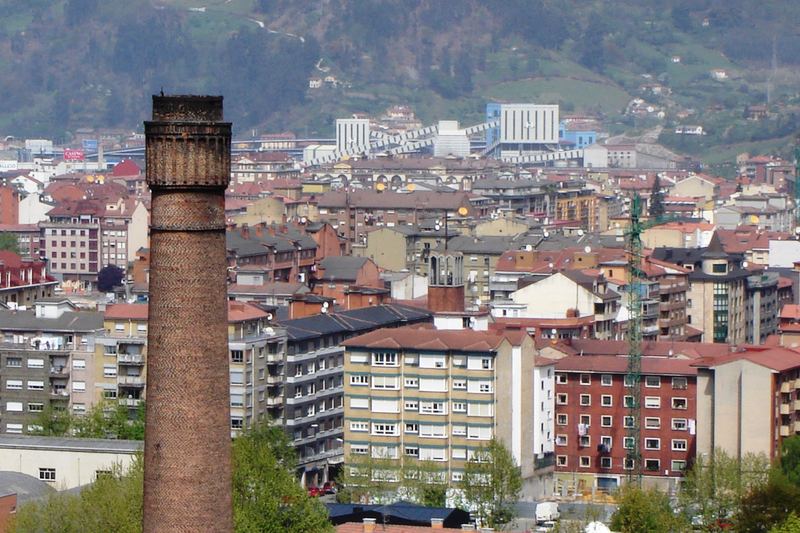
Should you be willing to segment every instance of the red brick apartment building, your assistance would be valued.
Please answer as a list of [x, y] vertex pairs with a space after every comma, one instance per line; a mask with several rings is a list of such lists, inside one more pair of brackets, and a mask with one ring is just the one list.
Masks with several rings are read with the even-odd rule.
[[[620, 486], [634, 467], [626, 461], [627, 429], [631, 422], [625, 378], [628, 362], [627, 357], [610, 355], [570, 355], [556, 362], [555, 443], [556, 467], [555, 492], [566, 495], [581, 494], [613, 490]], [[676, 357], [644, 357], [642, 362], [641, 465], [645, 483], [667, 489], [675, 487], [695, 451], [696, 393], [697, 369], [691, 366], [696, 360]]]

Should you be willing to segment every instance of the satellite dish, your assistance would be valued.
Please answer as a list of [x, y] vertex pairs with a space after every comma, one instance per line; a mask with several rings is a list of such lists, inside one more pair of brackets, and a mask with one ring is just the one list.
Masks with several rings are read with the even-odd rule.
[[267, 318], [270, 322], [273, 319], [273, 315], [270, 313], [267, 314]]
[[273, 328], [269, 327], [264, 330], [267, 335], [270, 336], [274, 335], [275, 331]]
[[304, 215], [303, 217], [301, 217], [300, 221], [303, 225], [304, 224], [307, 222], [307, 219]]
[[379, 191], [383, 191], [386, 189], [386, 185], [383, 183], [379, 183], [376, 185], [376, 189]]
[[552, 330], [551, 328], [551, 334], [554, 338], [557, 333], [557, 329], [553, 328]]
[[588, 245], [584, 248], [584, 252], [588, 254], [592, 252], [591, 246], [588, 246]]
[[325, 301], [322, 305], [322, 309], [327, 309], [329, 306], [329, 302]]
[[476, 306], [480, 306], [481, 302], [481, 299], [480, 298], [476, 298], [475, 303]]
[[549, 264], [548, 262], [548, 267], [551, 269], [553, 269], [554, 265], [551, 261]]
[[579, 236], [583, 236], [584, 234], [584, 230], [582, 229], [578, 229], [577, 233]]
[[529, 252], [533, 250], [533, 248], [531, 244], [527, 244], [525, 247], [525, 250]]
[[742, 268], [746, 269], [747, 267], [748, 269], [749, 263], [747, 261], [743, 261], [742, 264]]
[[414, 183], [408, 183], [406, 187], [407, 190], [412, 192], [414, 191], [416, 187]]
[[437, 222], [434, 227], [436, 231], [440, 230], [441, 227]]
[[468, 210], [467, 208], [462, 206], [458, 208], [457, 213], [461, 216], [465, 216], [468, 214]]
[[546, 230], [543, 231], [543, 236], [545, 239], [549, 237], [549, 232]]

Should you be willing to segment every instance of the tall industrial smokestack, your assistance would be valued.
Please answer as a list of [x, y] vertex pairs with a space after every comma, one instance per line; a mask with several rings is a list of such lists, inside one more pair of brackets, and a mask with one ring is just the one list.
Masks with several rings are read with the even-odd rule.
[[151, 254], [147, 377], [143, 533], [203, 531], [232, 532], [230, 405], [227, 343], [226, 269], [224, 191], [229, 184], [230, 166], [231, 123], [223, 122], [223, 97], [214, 96], [161, 96], [153, 96], [153, 120], [145, 122], [146, 150], [146, 180], [152, 192], [150, 239]]

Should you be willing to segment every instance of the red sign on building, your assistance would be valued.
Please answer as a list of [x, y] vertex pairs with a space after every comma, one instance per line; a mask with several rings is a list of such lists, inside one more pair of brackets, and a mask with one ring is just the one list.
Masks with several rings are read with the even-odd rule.
[[85, 151], [78, 149], [64, 149], [63, 157], [65, 161], [83, 161], [85, 157]]

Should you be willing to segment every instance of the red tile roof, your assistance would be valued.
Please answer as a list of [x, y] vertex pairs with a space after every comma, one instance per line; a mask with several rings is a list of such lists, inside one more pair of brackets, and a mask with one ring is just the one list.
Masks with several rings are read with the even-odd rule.
[[113, 167], [112, 172], [113, 177], [122, 177], [137, 176], [141, 175], [141, 169], [133, 160], [127, 159], [129, 160], [124, 160]]
[[782, 372], [800, 367], [800, 352], [793, 349], [778, 347], [770, 347], [766, 349], [761, 349], [754, 347], [745, 351], [716, 359], [703, 359], [694, 363], [699, 367], [713, 367], [741, 360], [747, 360], [753, 363], [770, 369], [777, 372]]
[[[138, 320], [148, 320], [148, 304], [113, 304], [106, 307], [105, 319]], [[241, 302], [228, 301], [228, 318], [229, 322], [238, 322], [267, 317], [267, 313], [258, 307], [247, 303]]]
[[780, 314], [780, 318], [788, 320], [800, 320], [800, 305], [794, 304], [785, 304], [782, 308]]
[[[628, 369], [628, 356], [597, 355], [593, 356], [570, 355], [556, 361], [556, 371], [585, 372], [626, 373]], [[697, 368], [693, 367], [694, 360], [675, 358], [653, 357], [642, 357], [642, 372], [646, 374], [659, 375], [697, 375]]]
[[341, 344], [347, 347], [382, 348], [392, 349], [407, 348], [422, 350], [447, 350], [485, 352], [494, 351], [501, 343], [504, 337], [493, 332], [466, 330], [440, 330], [407, 326], [407, 327], [383, 329], [370, 332], [345, 341]]

